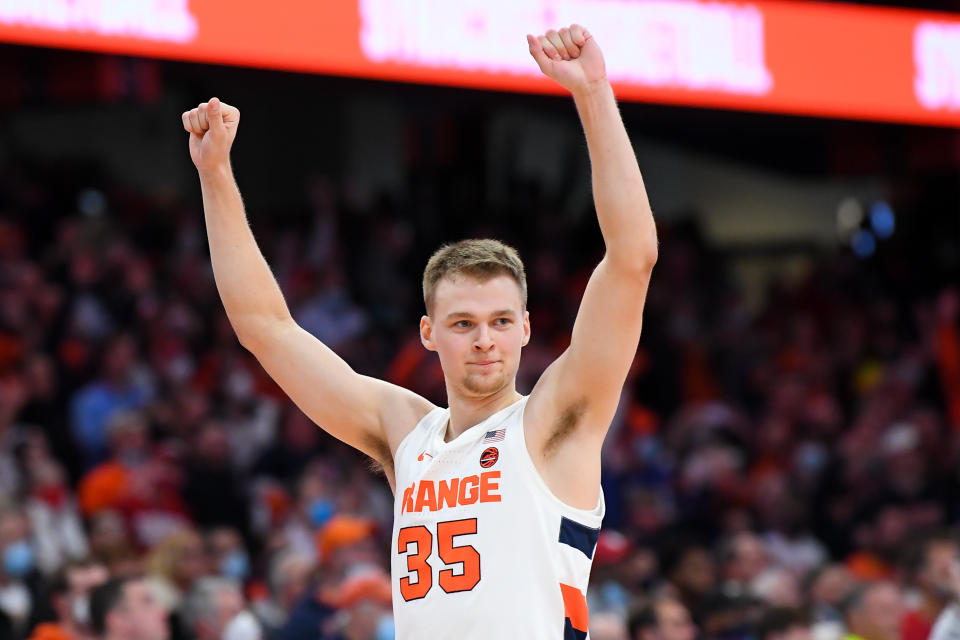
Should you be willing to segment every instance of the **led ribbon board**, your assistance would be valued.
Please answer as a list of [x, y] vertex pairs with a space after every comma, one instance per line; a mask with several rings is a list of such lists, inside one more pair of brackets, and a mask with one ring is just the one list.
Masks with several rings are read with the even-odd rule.
[[0, 41], [143, 56], [506, 91], [556, 93], [557, 88], [542, 77], [526, 49], [525, 34], [576, 21], [587, 26], [602, 45], [610, 76], [621, 99], [669, 104], [960, 127], [960, 16], [922, 11], [800, 1], [702, 2], [687, 0], [277, 0], [267, 3], [257, 0], [0, 0]]

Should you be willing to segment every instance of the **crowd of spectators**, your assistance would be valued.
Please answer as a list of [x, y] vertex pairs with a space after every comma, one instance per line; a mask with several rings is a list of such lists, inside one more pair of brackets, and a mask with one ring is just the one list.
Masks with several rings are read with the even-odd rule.
[[[327, 436], [294, 407], [237, 342], [216, 293], [197, 200], [150, 197], [101, 180], [92, 188], [67, 172], [25, 170], [21, 165], [0, 175], [0, 639], [73, 640], [140, 638], [145, 640], [378, 639], [393, 638], [388, 567], [393, 500], [387, 484], [361, 455]], [[912, 287], [908, 254], [901, 260], [861, 262], [842, 249], [811, 256], [806, 276], [770, 282], [760, 308], [751, 307], [723, 257], [689, 220], [660, 225], [660, 255], [646, 307], [644, 335], [603, 453], [607, 509], [589, 594], [593, 640], [708, 638], [926, 640], [939, 614], [959, 597], [957, 524], [960, 510], [960, 295], [948, 282]], [[528, 266], [533, 340], [525, 349], [517, 387], [527, 393], [544, 367], [564, 349], [585, 281], [603, 250], [593, 214], [559, 217], [534, 185], [515, 184], [508, 209], [484, 213], [456, 181], [419, 179], [404, 196], [359, 203], [348, 186], [317, 177], [305, 189], [306, 210], [289, 216], [250, 211], [253, 229], [298, 322], [361, 371], [411, 388], [439, 404], [445, 403], [440, 363], [419, 344], [420, 270], [440, 241], [492, 234], [518, 247]]]

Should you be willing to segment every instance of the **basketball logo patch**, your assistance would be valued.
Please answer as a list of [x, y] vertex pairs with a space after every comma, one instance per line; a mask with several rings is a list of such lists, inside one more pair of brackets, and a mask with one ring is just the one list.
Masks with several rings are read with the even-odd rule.
[[497, 447], [489, 447], [483, 451], [480, 457], [480, 465], [484, 468], [488, 468], [494, 465], [497, 461], [499, 457], [499, 453]]

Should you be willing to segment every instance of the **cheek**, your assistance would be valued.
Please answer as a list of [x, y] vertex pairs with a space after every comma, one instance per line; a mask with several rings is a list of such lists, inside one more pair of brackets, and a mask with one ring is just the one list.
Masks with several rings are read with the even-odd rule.
[[472, 343], [467, 335], [463, 334], [449, 333], [442, 333], [434, 335], [434, 344], [441, 359], [448, 356], [455, 357], [464, 350], [469, 350]]

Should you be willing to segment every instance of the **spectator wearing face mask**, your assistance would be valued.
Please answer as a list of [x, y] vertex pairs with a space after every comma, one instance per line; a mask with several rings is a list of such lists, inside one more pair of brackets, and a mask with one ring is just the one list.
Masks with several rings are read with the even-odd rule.
[[50, 601], [56, 616], [56, 622], [39, 625], [34, 631], [31, 640], [96, 640], [91, 626], [90, 613], [90, 592], [110, 579], [106, 566], [94, 561], [74, 561], [69, 563], [55, 574], [49, 588]]
[[250, 556], [245, 547], [243, 539], [236, 529], [229, 527], [216, 527], [205, 534], [206, 545], [213, 569], [221, 576], [234, 581], [242, 586], [250, 576], [251, 568]]
[[12, 507], [0, 512], [0, 585], [0, 629], [7, 627], [16, 635], [6, 637], [20, 637], [34, 625], [39, 608], [39, 575], [36, 569], [36, 554], [31, 539], [31, 531], [29, 521], [25, 513], [19, 508]]
[[138, 576], [114, 578], [94, 589], [90, 598], [91, 626], [98, 640], [169, 640], [169, 626], [166, 611], [156, 598], [147, 580]]

